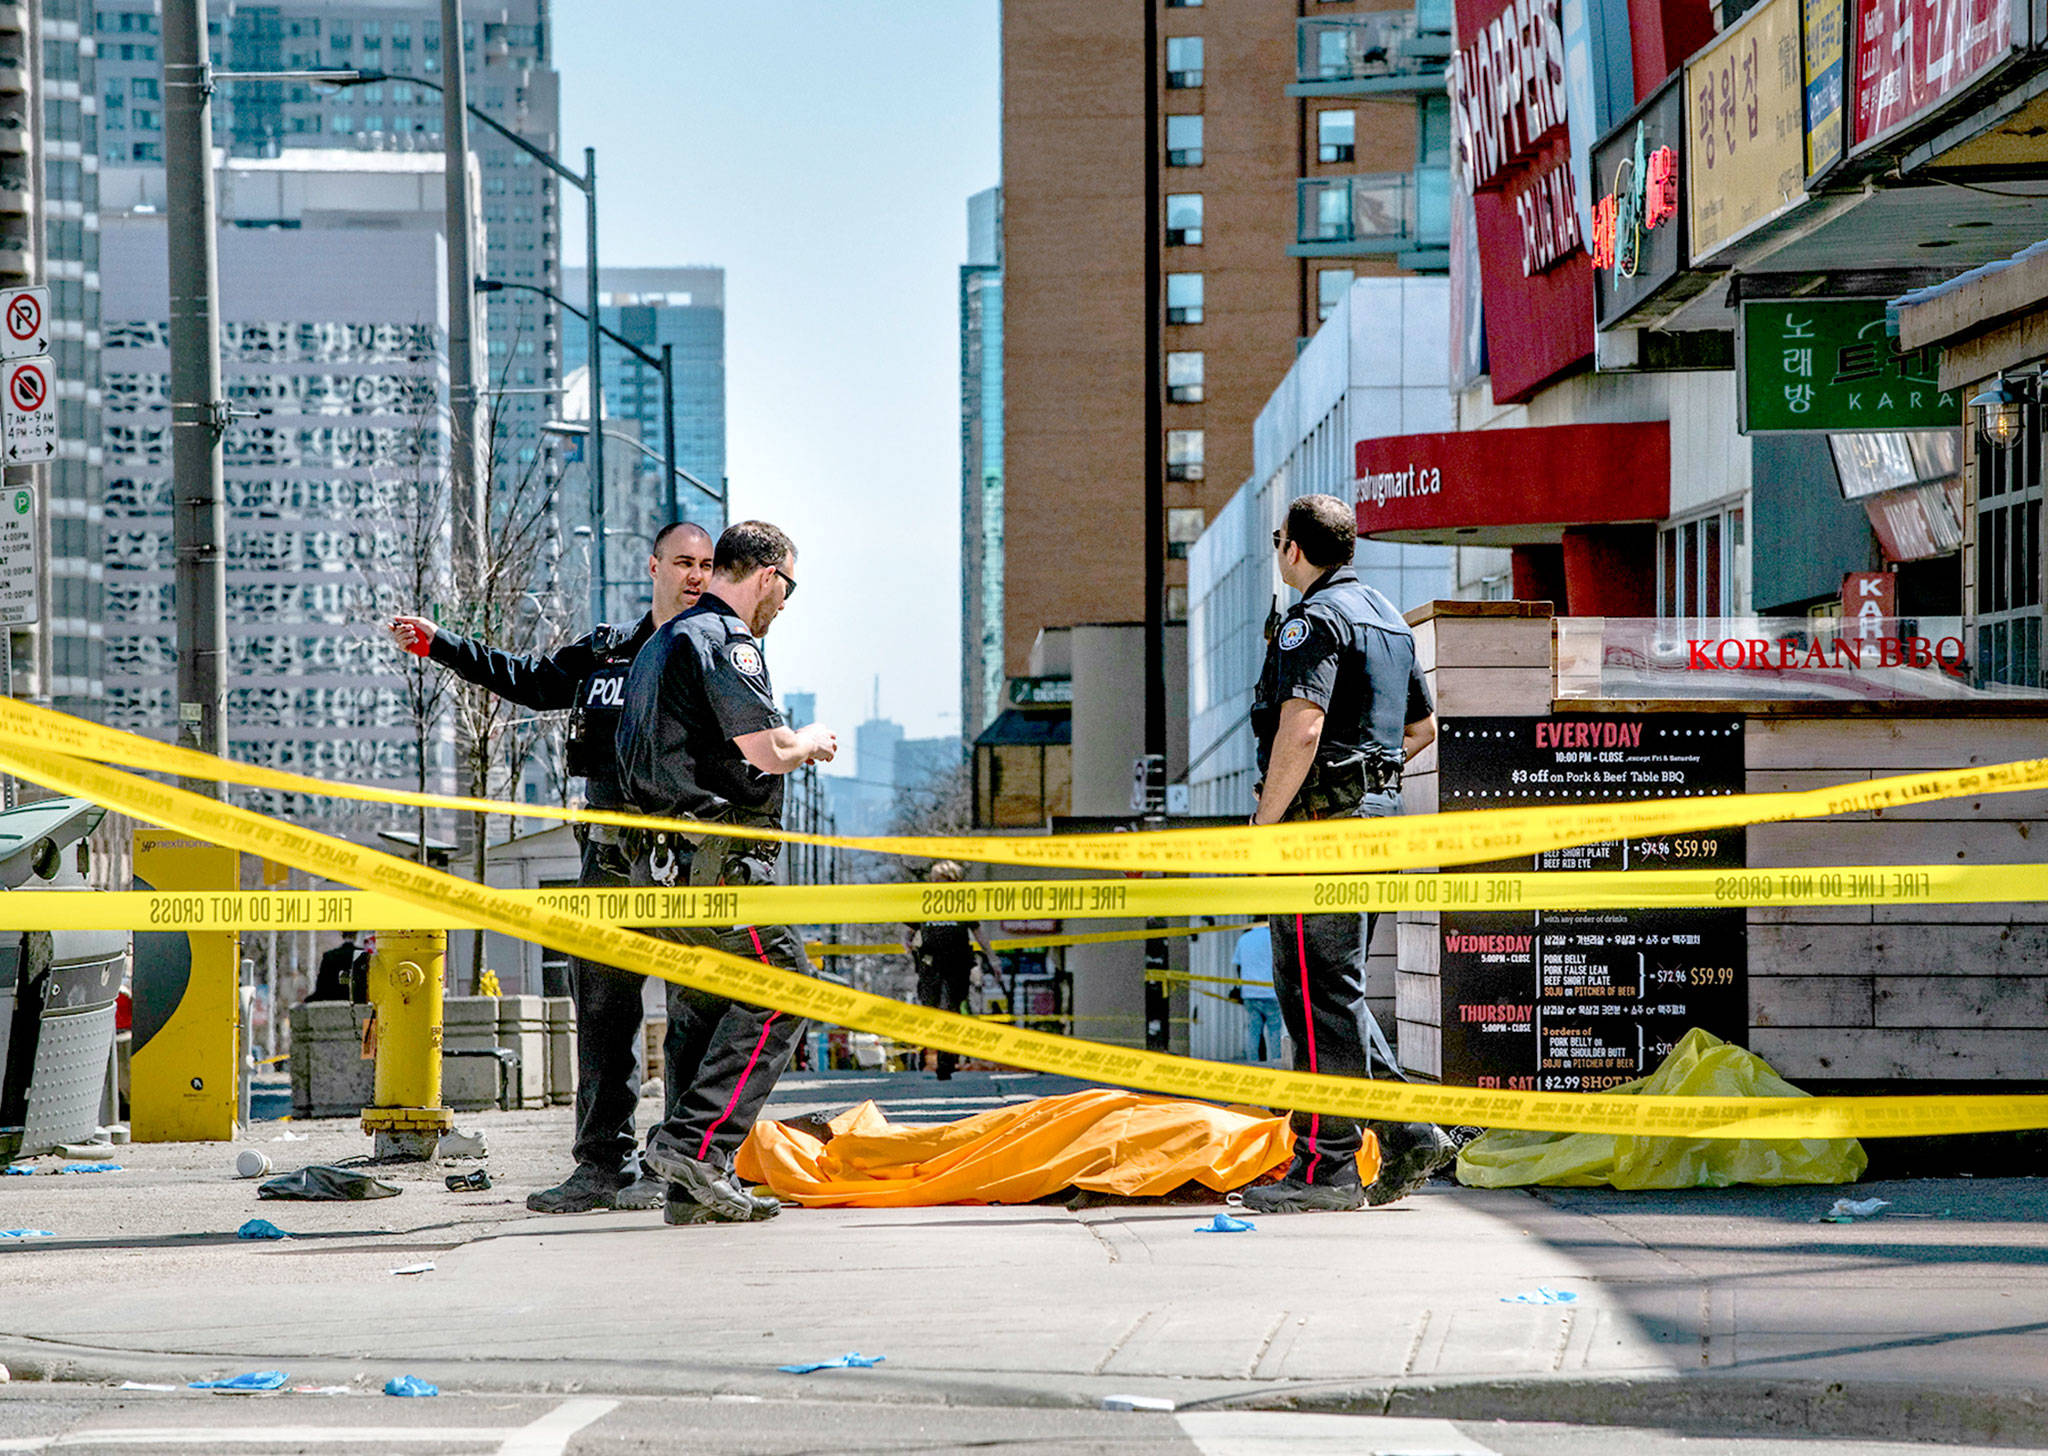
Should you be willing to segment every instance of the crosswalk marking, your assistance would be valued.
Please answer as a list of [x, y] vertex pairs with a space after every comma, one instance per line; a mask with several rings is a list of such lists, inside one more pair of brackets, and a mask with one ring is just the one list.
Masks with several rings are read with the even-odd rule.
[[1204, 1456], [1499, 1456], [1495, 1449], [1460, 1432], [1451, 1422], [1443, 1420], [1252, 1411], [1188, 1411], [1175, 1416], [1183, 1431]]
[[616, 1400], [582, 1399], [565, 1402], [524, 1427], [336, 1426], [224, 1426], [101, 1428], [44, 1437], [0, 1438], [0, 1453], [39, 1453], [58, 1450], [115, 1448], [134, 1446], [182, 1446], [208, 1448], [256, 1445], [278, 1447], [385, 1445], [493, 1447], [494, 1456], [561, 1456], [573, 1436], [617, 1407]]

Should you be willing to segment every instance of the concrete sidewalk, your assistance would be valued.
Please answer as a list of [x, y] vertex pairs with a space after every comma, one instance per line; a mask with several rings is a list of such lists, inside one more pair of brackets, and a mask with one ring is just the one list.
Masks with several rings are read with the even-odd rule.
[[[224, 1145], [127, 1148], [124, 1173], [0, 1180], [0, 1226], [51, 1229], [58, 1237], [0, 1245], [0, 1358], [18, 1377], [180, 1379], [277, 1366], [300, 1378], [351, 1380], [410, 1370], [459, 1388], [723, 1393], [1093, 1405], [1110, 1393], [1411, 1414], [1760, 1428], [2048, 1445], [2048, 1190], [2038, 1179], [1925, 1181], [1857, 1187], [1893, 1206], [1866, 1223], [1814, 1222], [1844, 1190], [1815, 1188], [1627, 1195], [1595, 1190], [1473, 1191], [1438, 1182], [1399, 1205], [1352, 1214], [1260, 1219], [1252, 1234], [1196, 1233], [1214, 1209], [1163, 1205], [790, 1211], [766, 1225], [663, 1228], [658, 1213], [530, 1217], [523, 1197], [566, 1172], [567, 1112], [479, 1115], [492, 1144], [490, 1194], [448, 1194], [439, 1167], [384, 1170], [405, 1196], [361, 1205], [259, 1203]], [[880, 1090], [897, 1114], [924, 1120], [1066, 1088], [1050, 1078], [788, 1078], [773, 1112], [834, 1109]], [[284, 1169], [366, 1151], [351, 1123], [263, 1124], [252, 1139]], [[854, 1352], [887, 1356], [879, 1368], [792, 1377], [774, 1367]], [[258, 1215], [300, 1236], [287, 1243], [240, 1243], [232, 1230]], [[1563, 1305], [1507, 1302], [1542, 1288], [1577, 1296]], [[431, 1260], [431, 1274], [395, 1275], [392, 1269]], [[308, 1142], [266, 1142], [288, 1126]]]

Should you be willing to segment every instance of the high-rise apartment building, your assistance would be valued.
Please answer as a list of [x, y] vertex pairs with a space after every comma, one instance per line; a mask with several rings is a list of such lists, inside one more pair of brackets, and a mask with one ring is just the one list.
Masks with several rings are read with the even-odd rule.
[[[35, 655], [37, 691], [62, 710], [90, 715], [102, 688], [103, 654], [101, 621], [100, 276], [96, 117], [96, 59], [87, 0], [41, 0], [31, 19], [39, 44], [24, 47], [20, 60], [30, 60], [40, 125], [13, 134], [34, 150], [27, 158], [7, 158], [0, 142], [0, 189], [30, 183], [41, 215], [24, 236], [40, 240], [26, 281], [43, 282], [50, 290], [48, 325], [60, 430], [56, 458], [41, 470], [43, 518], [47, 526], [43, 623]], [[0, 264], [4, 266], [9, 244], [0, 239]], [[25, 163], [10, 183], [7, 173]]]
[[[229, 158], [220, 175], [219, 277], [223, 375], [228, 399], [247, 412], [225, 438], [230, 754], [243, 762], [401, 787], [447, 786], [453, 760], [446, 708], [413, 695], [417, 684], [433, 685], [381, 630], [391, 612], [445, 606], [447, 355], [442, 160], [438, 154], [285, 150], [278, 158]], [[174, 726], [175, 636], [168, 389], [168, 290], [162, 171], [111, 168], [106, 177], [107, 687], [102, 717], [110, 725], [167, 737]], [[265, 806], [351, 833], [394, 822], [391, 811], [329, 799], [286, 803], [256, 794]]]
[[[711, 490], [723, 494], [726, 466], [724, 269], [718, 267], [604, 268], [600, 278], [600, 319], [603, 325], [657, 359], [664, 345], [671, 346], [676, 463]], [[663, 410], [660, 373], [607, 339], [603, 355], [604, 414], [610, 430], [637, 438], [650, 455], [623, 444], [607, 451], [608, 474], [613, 449], [632, 462], [630, 500], [607, 503], [608, 526], [649, 536], [664, 523]], [[678, 514], [706, 526], [715, 537], [726, 523], [723, 504], [681, 479], [675, 488]], [[562, 338], [565, 368], [578, 371], [587, 361], [587, 334], [580, 321], [569, 319]], [[564, 297], [580, 308], [586, 299], [587, 273], [574, 267], [564, 271]], [[617, 581], [631, 580], [644, 602], [644, 572], [620, 570], [615, 562], [608, 572]], [[613, 552], [631, 545], [637, 563], [650, 541], [622, 542], [614, 537]]]
[[989, 188], [968, 199], [968, 256], [960, 269], [961, 391], [960, 397], [962, 558], [961, 721], [963, 736], [971, 741], [1004, 708], [1004, 693], [1003, 322], [1001, 188]]
[[[437, 0], [215, 0], [209, 7], [212, 63], [226, 70], [351, 70], [382, 73], [387, 79], [346, 88], [296, 81], [222, 81], [212, 96], [215, 142], [232, 156], [271, 157], [284, 148], [438, 153], [442, 147], [442, 98], [431, 84], [442, 76], [445, 48]], [[553, 66], [549, 0], [464, 0], [464, 39], [469, 103], [550, 154], [558, 154], [559, 81]], [[563, 198], [564, 184], [517, 148], [472, 119], [468, 136], [482, 172], [479, 202], [487, 239], [478, 264], [489, 276], [560, 291], [560, 238], [565, 205], [579, 227], [581, 196]], [[533, 467], [545, 443], [539, 430], [556, 403], [546, 392], [562, 382], [557, 311], [537, 295], [510, 291], [493, 296], [483, 317], [489, 352], [487, 390], [497, 424], [490, 446], [501, 482]], [[109, 165], [162, 165], [162, 113], [159, 3], [155, 0], [96, 0], [100, 156]]]
[[[1277, 8], [1260, 0], [1160, 0], [1151, 56], [1144, 11], [1083, 0], [1011, 0], [1003, 6], [1004, 600], [1006, 671], [1024, 673], [1034, 639], [1044, 627], [1144, 619], [1147, 484], [1163, 492], [1167, 619], [1186, 617], [1185, 553], [1210, 518], [1253, 471], [1253, 422], [1301, 343], [1358, 276], [1442, 271], [1447, 265], [1449, 135], [1444, 76], [1452, 20], [1445, 0], [1380, 10], [1347, 0]], [[1147, 158], [1148, 107], [1157, 110], [1157, 152]], [[1157, 303], [1157, 335], [1147, 339], [1148, 291]]]

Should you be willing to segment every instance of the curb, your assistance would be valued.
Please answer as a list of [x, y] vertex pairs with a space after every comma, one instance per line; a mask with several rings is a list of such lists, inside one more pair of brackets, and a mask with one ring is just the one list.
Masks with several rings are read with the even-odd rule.
[[1704, 1373], [1592, 1378], [1479, 1377], [1440, 1381], [1305, 1385], [1201, 1401], [1206, 1409], [1274, 1409], [1322, 1413], [1428, 1417], [1453, 1420], [1531, 1422], [1670, 1428], [1693, 1433], [1884, 1439], [1991, 1446], [2048, 1447], [2048, 1392], [2029, 1386], [1936, 1387], [1881, 1380], [1782, 1380]]
[[[397, 1361], [327, 1356], [286, 1359], [296, 1382], [346, 1384], [403, 1370], [439, 1384], [450, 1394], [607, 1394], [625, 1396], [749, 1396], [781, 1400], [868, 1400], [881, 1404], [1100, 1409], [1103, 1396], [1133, 1391], [1173, 1398], [1177, 1410], [1279, 1410], [1312, 1413], [1665, 1428], [1694, 1433], [1881, 1439], [1988, 1446], [2048, 1447], [2048, 1390], [2017, 1386], [1930, 1387], [1906, 1382], [1759, 1379], [1751, 1376], [1651, 1374], [1595, 1378], [1476, 1377], [1446, 1380], [1291, 1383], [1070, 1374], [867, 1370], [798, 1377], [756, 1367], [681, 1367], [657, 1360], [485, 1361], [438, 1359]], [[0, 1336], [0, 1359], [15, 1381], [105, 1385], [126, 1380], [176, 1382], [279, 1363], [278, 1357], [137, 1353]]]

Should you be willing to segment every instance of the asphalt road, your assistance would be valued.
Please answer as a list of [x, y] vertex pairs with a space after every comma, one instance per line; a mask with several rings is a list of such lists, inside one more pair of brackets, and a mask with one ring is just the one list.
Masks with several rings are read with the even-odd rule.
[[398, 1400], [360, 1389], [345, 1395], [210, 1396], [186, 1391], [118, 1391], [85, 1386], [19, 1385], [0, 1388], [0, 1452], [229, 1453], [376, 1453], [520, 1456], [807, 1456], [971, 1451], [994, 1456], [1404, 1456], [1837, 1456], [1986, 1456], [1992, 1448], [1762, 1436], [1724, 1437], [1623, 1428], [1228, 1411], [1147, 1412], [895, 1404], [802, 1400], [447, 1395], [434, 1400]]

